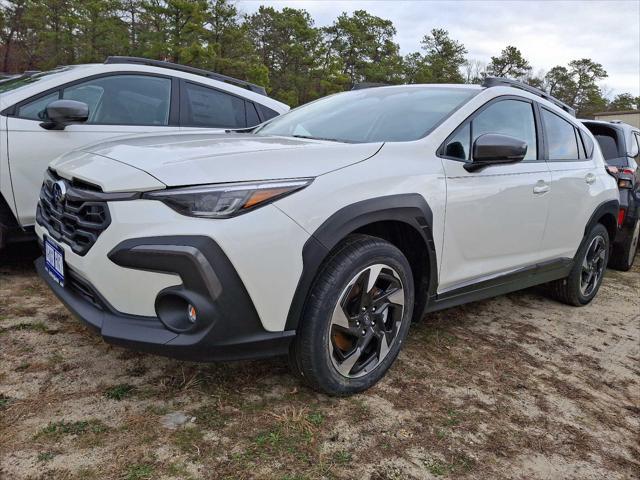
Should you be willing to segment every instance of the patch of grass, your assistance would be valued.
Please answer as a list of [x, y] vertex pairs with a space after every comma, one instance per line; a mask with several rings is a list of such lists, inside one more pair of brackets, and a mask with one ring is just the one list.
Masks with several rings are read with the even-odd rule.
[[120, 384], [115, 386], [114, 386], [107, 389], [104, 394], [106, 398], [114, 400], [119, 401], [131, 396], [135, 390], [134, 386], [127, 384]]
[[166, 469], [166, 473], [174, 477], [180, 478], [181, 480], [185, 480], [193, 478], [189, 473], [185, 465], [181, 463], [173, 462], [168, 465]]
[[152, 478], [154, 471], [153, 466], [146, 464], [136, 464], [128, 467], [125, 478], [127, 480], [144, 480]]
[[443, 461], [435, 458], [424, 458], [422, 462], [431, 474], [435, 476], [449, 475], [458, 473], [469, 472], [473, 467], [473, 460], [463, 454], [459, 454], [454, 456], [450, 462]]
[[46, 324], [40, 320], [36, 322], [30, 323], [25, 322], [19, 323], [9, 327], [5, 327], [0, 330], [0, 334], [8, 331], [34, 331], [46, 333], [48, 332], [48, 328]]
[[11, 401], [11, 398], [6, 396], [2, 394], [0, 394], [0, 409], [3, 409], [8, 406]]
[[203, 441], [203, 434], [201, 430], [195, 427], [189, 427], [178, 430], [173, 437], [173, 444], [185, 453], [193, 453]]
[[460, 422], [459, 413], [454, 410], [448, 410], [447, 413], [447, 417], [444, 421], [444, 425], [449, 427], [458, 425]]
[[23, 362], [15, 368], [15, 371], [19, 371], [18, 372], [26, 370], [30, 367], [31, 364], [27, 362]]
[[222, 428], [226, 423], [226, 416], [222, 414], [216, 405], [212, 403], [209, 403], [189, 412], [189, 415], [196, 418], [196, 423], [210, 429], [215, 429]]
[[336, 463], [344, 465], [350, 463], [352, 459], [352, 455], [350, 452], [346, 451], [339, 451], [334, 454], [334, 459]]
[[82, 435], [90, 433], [99, 434], [106, 432], [109, 428], [99, 420], [91, 419], [91, 420], [71, 422], [60, 421], [56, 422], [51, 422], [36, 435], [37, 438], [41, 438], [58, 439], [64, 436], [71, 435]]
[[324, 421], [324, 416], [322, 413], [318, 412], [311, 412], [307, 417], [308, 421], [316, 427], [321, 425]]
[[46, 452], [42, 452], [38, 454], [37, 459], [40, 462], [47, 462], [53, 459], [55, 455], [54, 453], [48, 451]]

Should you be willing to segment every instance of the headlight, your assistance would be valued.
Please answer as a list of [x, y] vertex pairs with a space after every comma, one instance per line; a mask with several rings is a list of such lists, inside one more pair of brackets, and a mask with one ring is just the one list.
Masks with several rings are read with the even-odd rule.
[[283, 180], [259, 182], [244, 182], [208, 185], [170, 189], [145, 193], [142, 198], [161, 201], [179, 213], [190, 216], [202, 218], [228, 218], [254, 209], [267, 204], [297, 191], [309, 185], [313, 180], [311, 178], [301, 179]]

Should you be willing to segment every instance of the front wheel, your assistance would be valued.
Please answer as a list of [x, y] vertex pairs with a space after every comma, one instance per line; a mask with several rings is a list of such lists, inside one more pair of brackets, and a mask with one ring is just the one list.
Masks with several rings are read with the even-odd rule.
[[410, 267], [402, 252], [393, 245], [381, 239], [364, 235], [353, 235], [339, 246], [324, 265], [312, 287], [296, 338], [291, 348], [290, 359], [294, 371], [313, 388], [334, 395], [347, 395], [367, 389], [383, 377], [397, 356], [408, 331], [413, 311], [414, 295], [413, 280]]
[[582, 306], [588, 304], [595, 296], [600, 288], [608, 261], [609, 251], [609, 236], [605, 227], [601, 224], [597, 224], [592, 228], [575, 256], [575, 263], [568, 277], [553, 282], [549, 285], [551, 294], [555, 298], [564, 303], [575, 306]]

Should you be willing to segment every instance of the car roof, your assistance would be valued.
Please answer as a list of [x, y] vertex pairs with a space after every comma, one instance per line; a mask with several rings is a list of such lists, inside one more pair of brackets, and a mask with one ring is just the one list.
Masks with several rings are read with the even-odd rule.
[[80, 80], [85, 77], [107, 73], [125, 72], [130, 73], [147, 73], [170, 76], [187, 80], [204, 85], [208, 85], [265, 106], [274, 110], [281, 114], [289, 110], [289, 106], [272, 98], [241, 87], [218, 80], [187, 72], [163, 67], [129, 63], [115, 63], [111, 64], [97, 63], [58, 67], [50, 71], [47, 76], [34, 83], [15, 90], [11, 90], [0, 95], [0, 101], [3, 108], [7, 107], [39, 93], [73, 81]]

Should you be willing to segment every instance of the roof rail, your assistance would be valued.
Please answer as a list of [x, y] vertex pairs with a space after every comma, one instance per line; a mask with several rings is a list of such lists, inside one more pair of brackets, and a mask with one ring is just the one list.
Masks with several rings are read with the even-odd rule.
[[482, 85], [482, 86], [488, 88], [498, 86], [508, 86], [526, 91], [541, 97], [551, 102], [571, 115], [575, 117], [576, 113], [574, 109], [565, 103], [557, 99], [548, 93], [542, 90], [519, 81], [501, 77], [486, 77]]
[[261, 86], [242, 80], [214, 72], [189, 66], [158, 60], [148, 59], [139, 57], [121, 56], [108, 56], [104, 63], [107, 64], [134, 64], [151, 66], [170, 69], [202, 76], [238, 86], [263, 95], [267, 95], [265, 88]]

